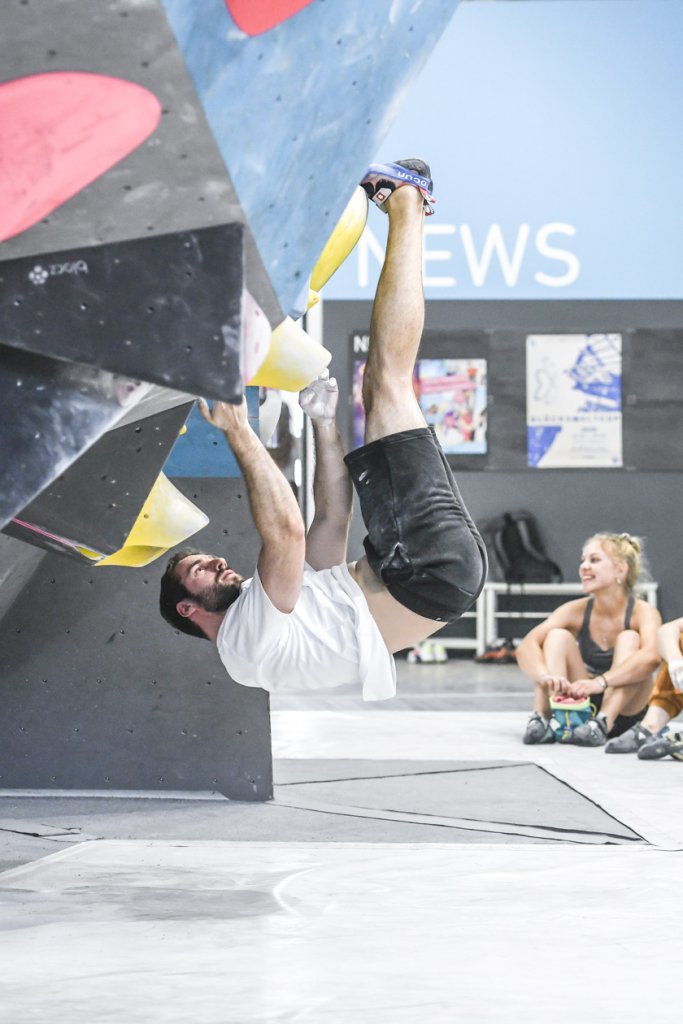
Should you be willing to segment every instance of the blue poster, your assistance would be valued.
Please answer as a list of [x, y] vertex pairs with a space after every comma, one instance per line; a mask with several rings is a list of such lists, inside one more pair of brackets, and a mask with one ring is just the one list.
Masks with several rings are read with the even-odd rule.
[[526, 340], [528, 465], [535, 468], [589, 468], [622, 466], [622, 339], [620, 334], [595, 334], [591, 335], [529, 335]]

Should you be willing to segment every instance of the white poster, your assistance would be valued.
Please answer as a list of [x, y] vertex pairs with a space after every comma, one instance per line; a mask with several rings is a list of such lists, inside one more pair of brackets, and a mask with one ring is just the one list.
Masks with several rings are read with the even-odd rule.
[[527, 463], [536, 468], [597, 468], [622, 466], [622, 406], [621, 401], [622, 339], [620, 334], [592, 334], [588, 335], [528, 335], [526, 350], [527, 382]]

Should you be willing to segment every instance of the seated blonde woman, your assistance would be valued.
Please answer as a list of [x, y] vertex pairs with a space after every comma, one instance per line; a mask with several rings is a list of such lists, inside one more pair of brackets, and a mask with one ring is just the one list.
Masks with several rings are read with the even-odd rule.
[[529, 632], [516, 650], [519, 668], [534, 682], [534, 710], [527, 723], [523, 742], [530, 744], [554, 742], [555, 734], [550, 723], [550, 698], [557, 695], [567, 695], [574, 698], [589, 696], [594, 709], [592, 717], [574, 730], [571, 742], [584, 746], [602, 746], [608, 738], [620, 736], [644, 717], [653, 684], [653, 673], [660, 661], [657, 645], [657, 631], [662, 619], [656, 609], [633, 595], [641, 570], [641, 542], [628, 534], [599, 533], [587, 540], [582, 551], [579, 572], [585, 596], [562, 604], [543, 622]]
[[670, 755], [676, 760], [683, 761], [683, 731], [669, 728], [669, 722], [683, 712], [683, 617], [661, 625], [657, 635], [658, 648], [663, 661], [657, 675], [645, 717], [616, 739], [609, 741], [609, 752], [620, 753], [637, 752], [638, 759], [653, 760]]

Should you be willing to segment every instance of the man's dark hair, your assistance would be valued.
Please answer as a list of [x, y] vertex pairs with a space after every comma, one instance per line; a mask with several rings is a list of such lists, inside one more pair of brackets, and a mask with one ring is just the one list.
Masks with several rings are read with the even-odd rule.
[[207, 636], [193, 620], [180, 614], [177, 609], [178, 602], [185, 600], [195, 600], [195, 598], [178, 578], [175, 571], [177, 563], [188, 556], [202, 554], [199, 549], [187, 548], [176, 552], [169, 560], [161, 580], [159, 605], [161, 615], [170, 625], [186, 634], [207, 640]]

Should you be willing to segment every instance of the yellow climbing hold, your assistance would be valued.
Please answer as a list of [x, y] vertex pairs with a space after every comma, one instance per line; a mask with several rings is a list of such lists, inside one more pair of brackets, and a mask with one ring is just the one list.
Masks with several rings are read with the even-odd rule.
[[257, 372], [247, 383], [252, 385], [294, 392], [299, 391], [312, 382], [327, 366], [331, 359], [331, 353], [308, 335], [298, 323], [288, 317], [273, 331], [268, 352]]
[[[207, 525], [209, 521], [208, 517], [177, 489], [164, 475], [160, 474], [150, 492], [122, 548], [98, 561], [96, 565], [116, 565], [134, 567], [145, 566]], [[91, 556], [84, 548], [81, 553]]]
[[368, 211], [368, 201], [366, 193], [361, 186], [357, 186], [351, 198], [328, 240], [311, 274], [310, 288], [314, 291], [318, 292], [350, 254], [360, 238], [365, 227]]

